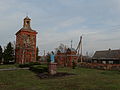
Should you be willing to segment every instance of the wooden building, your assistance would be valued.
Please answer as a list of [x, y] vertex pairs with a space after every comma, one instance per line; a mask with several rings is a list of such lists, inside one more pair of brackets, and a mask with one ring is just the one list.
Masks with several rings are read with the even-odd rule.
[[93, 57], [92, 56], [92, 61], [93, 63], [97, 63], [110, 64], [120, 64], [120, 50], [113, 50], [109, 49], [109, 50], [100, 51], [96, 51]]
[[23, 26], [16, 34], [16, 48], [15, 52], [16, 62], [20, 64], [22, 64], [30, 62], [36, 62], [36, 36], [37, 32], [35, 30], [31, 29], [30, 22], [31, 20], [27, 15], [24, 19]]

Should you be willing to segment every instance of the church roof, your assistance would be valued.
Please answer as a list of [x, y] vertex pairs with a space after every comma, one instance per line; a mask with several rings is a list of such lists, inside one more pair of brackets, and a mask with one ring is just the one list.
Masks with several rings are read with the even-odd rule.
[[19, 32], [26, 31], [24, 32], [29, 32], [38, 33], [36, 31], [31, 29], [27, 29], [21, 28], [16, 34], [16, 36]]
[[73, 48], [68, 48], [64, 49], [58, 49], [57, 52], [62, 53], [72, 52], [76, 52], [77, 51]]
[[36, 31], [31, 29], [30, 27], [29, 29], [24, 27], [19, 30], [23, 31], [27, 31], [32, 32], [36, 32]]
[[69, 51], [76, 52], [75, 48], [68, 48], [67, 51]]
[[27, 15], [24, 19], [28, 19], [31, 20]]

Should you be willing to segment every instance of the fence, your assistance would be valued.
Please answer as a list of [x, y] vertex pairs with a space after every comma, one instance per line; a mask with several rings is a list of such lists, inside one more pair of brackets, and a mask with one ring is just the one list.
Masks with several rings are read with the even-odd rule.
[[91, 68], [105, 70], [119, 70], [120, 72], [120, 64], [105, 64], [91, 63], [79, 63], [78, 66], [80, 67]]

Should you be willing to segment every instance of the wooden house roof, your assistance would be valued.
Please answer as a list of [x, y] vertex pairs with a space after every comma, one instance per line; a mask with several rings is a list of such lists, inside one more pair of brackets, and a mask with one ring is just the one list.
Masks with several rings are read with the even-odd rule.
[[107, 50], [101, 51], [96, 51], [93, 57], [91, 58], [96, 59], [101, 59], [99, 60], [104, 59], [116, 59], [114, 60], [119, 59], [120, 59], [120, 50], [109, 50], [111, 49]]

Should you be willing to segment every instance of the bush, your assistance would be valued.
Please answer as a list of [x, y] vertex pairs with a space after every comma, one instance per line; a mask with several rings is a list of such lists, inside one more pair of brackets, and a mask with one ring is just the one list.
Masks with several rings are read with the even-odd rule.
[[34, 65], [40, 65], [40, 63], [36, 62], [31, 62], [29, 63], [21, 64], [17, 65], [21, 68], [30, 67]]
[[75, 69], [76, 65], [75, 61], [73, 59], [72, 65], [72, 69]]
[[19, 64], [18, 66], [21, 68], [30, 67], [30, 64], [28, 63], [24, 63], [26, 64]]
[[41, 73], [48, 72], [48, 68], [47, 65], [33, 65], [35, 66], [31, 66], [30, 69], [32, 71], [37, 73]]
[[40, 65], [40, 63], [36, 62], [30, 62], [30, 64], [29, 62], [30, 66], [36, 65]]

